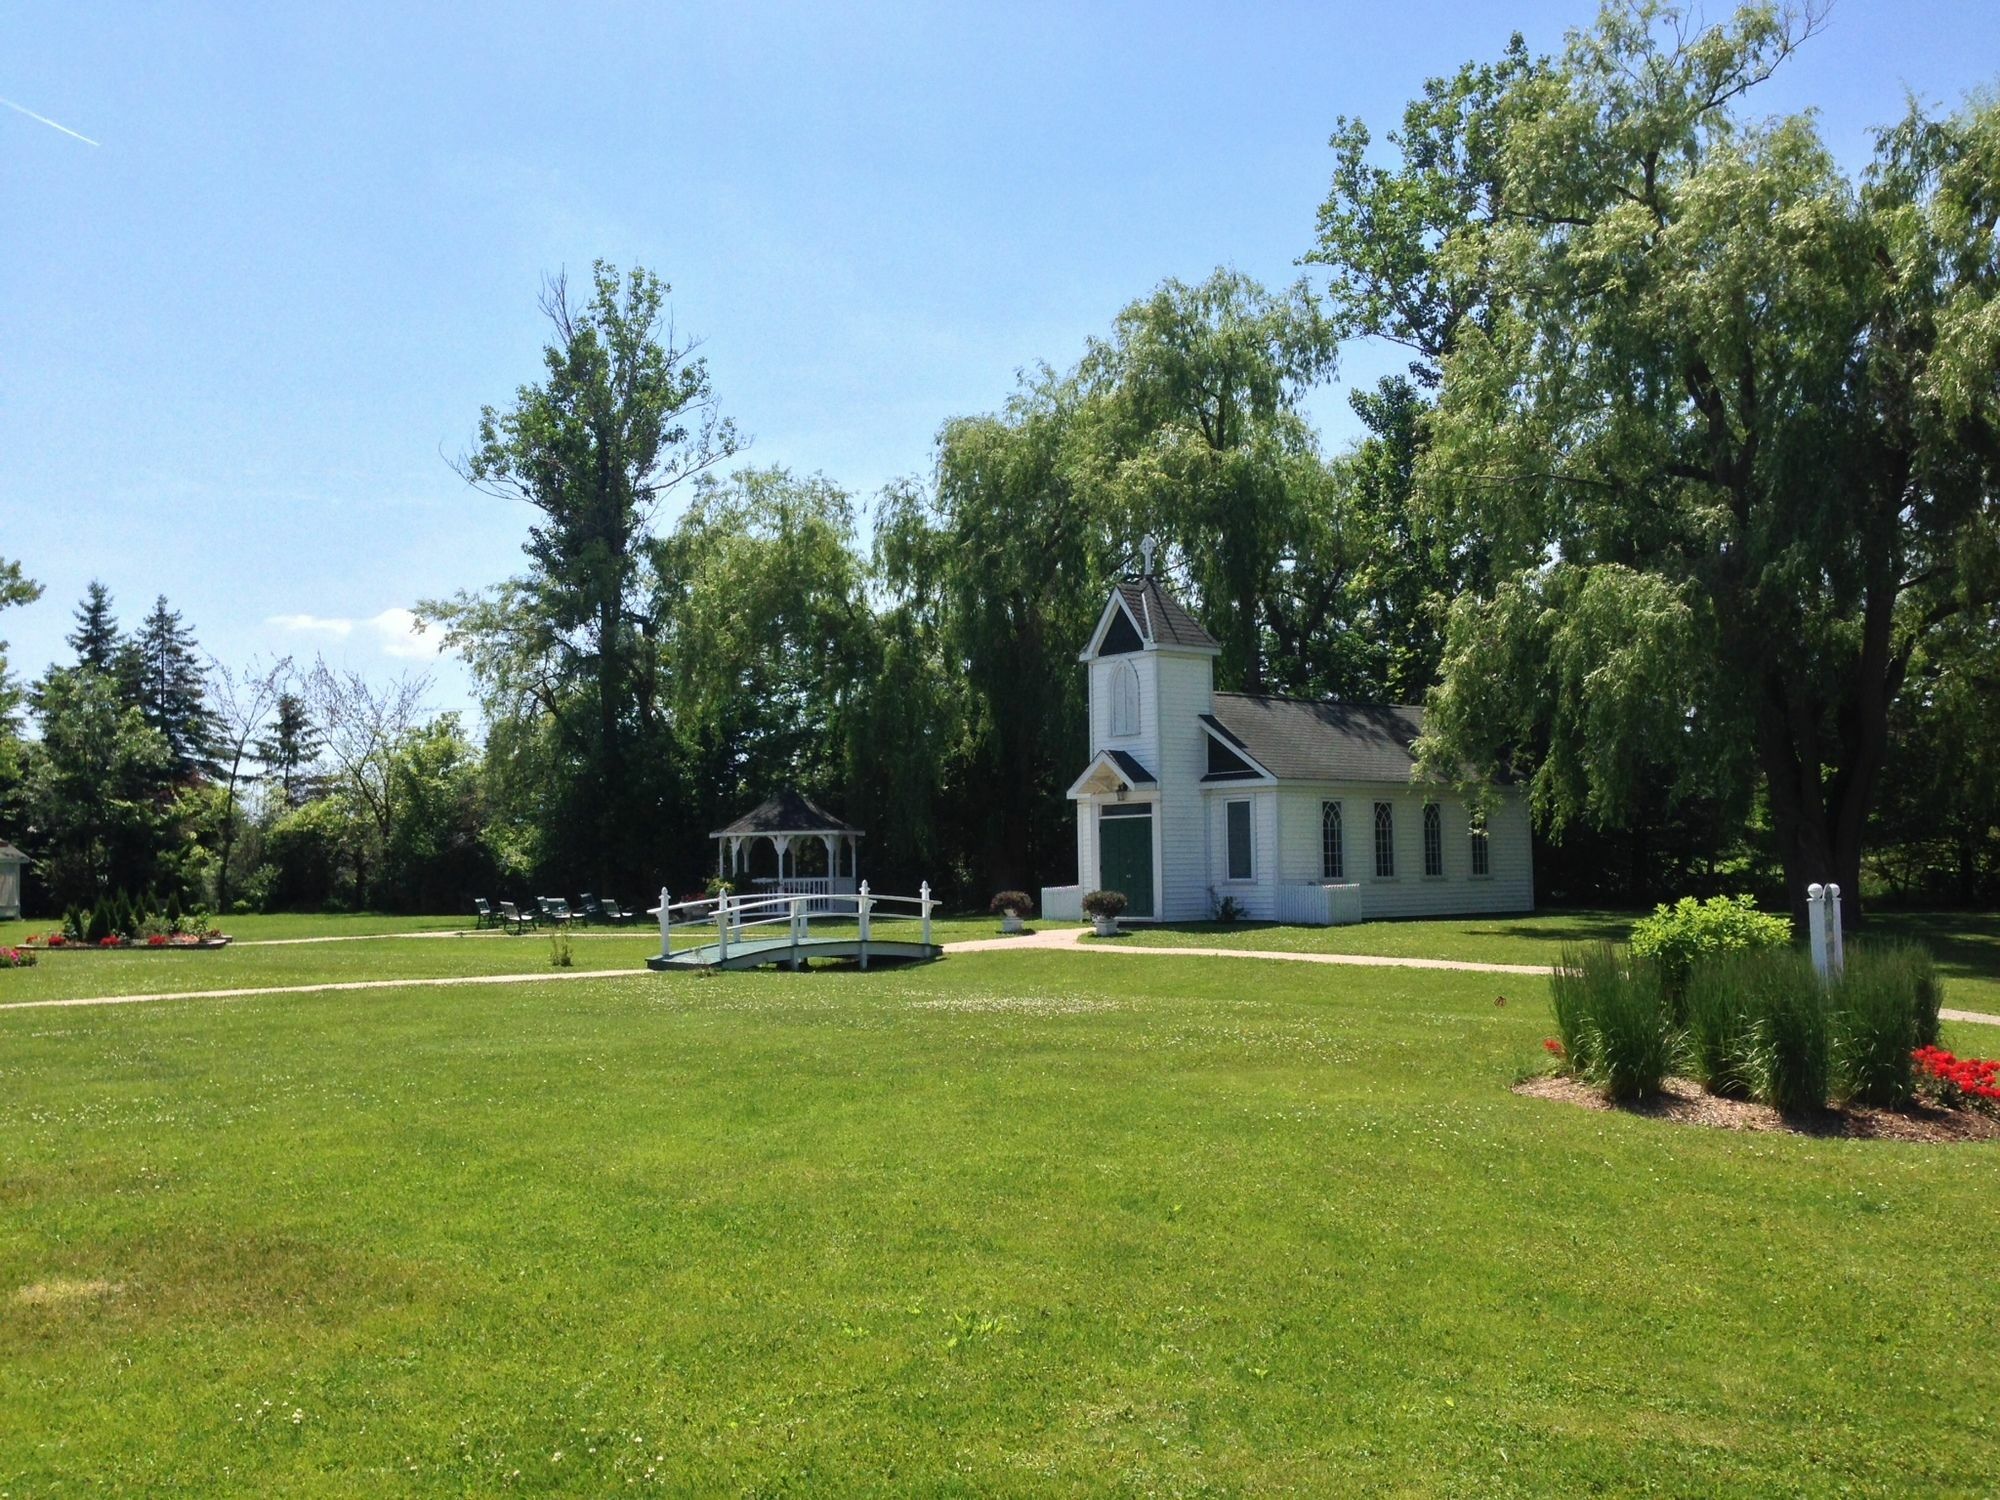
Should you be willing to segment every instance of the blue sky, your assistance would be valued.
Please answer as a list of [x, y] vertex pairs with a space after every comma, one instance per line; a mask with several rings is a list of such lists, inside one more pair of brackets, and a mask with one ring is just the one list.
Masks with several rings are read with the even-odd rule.
[[[1195, 279], [1222, 263], [1275, 283], [1294, 277], [1330, 167], [1324, 139], [1342, 112], [1386, 130], [1425, 77], [1497, 52], [1515, 28], [1542, 50], [1595, 13], [1590, 3], [1385, 3], [1313, 5], [782, 6], [753, 4], [509, 7], [106, 4], [10, 7], [0, 57], [0, 95], [101, 142], [95, 148], [14, 111], [0, 117], [0, 550], [49, 587], [42, 602], [0, 618], [21, 672], [61, 656], [72, 607], [92, 576], [109, 584], [129, 622], [163, 591], [224, 659], [318, 650], [373, 673], [433, 665], [401, 627], [410, 603], [515, 572], [528, 512], [467, 490], [445, 463], [467, 445], [479, 412], [537, 374], [539, 278], [602, 257], [650, 266], [672, 281], [678, 326], [703, 338], [722, 406], [755, 439], [749, 459], [820, 471], [864, 497], [895, 476], [925, 471], [942, 421], [999, 404], [1023, 365], [1070, 362], [1122, 305], [1170, 275]], [[1835, 150], [1854, 163], [1910, 91], [1947, 104], [2000, 76], [2000, 7], [1971, 0], [1838, 0], [1828, 29], [1760, 94], [1768, 112], [1816, 106]], [[1394, 362], [1358, 349], [1314, 403], [1331, 446], [1351, 432], [1342, 391]], [[465, 701], [463, 678], [438, 666], [440, 704]]]

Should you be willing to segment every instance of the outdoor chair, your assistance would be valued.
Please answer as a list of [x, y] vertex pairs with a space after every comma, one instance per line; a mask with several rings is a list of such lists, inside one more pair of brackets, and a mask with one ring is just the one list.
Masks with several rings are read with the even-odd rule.
[[597, 903], [601, 920], [614, 925], [627, 923], [635, 919], [636, 913], [624, 911], [614, 900], [606, 898]]
[[564, 898], [544, 898], [537, 898], [543, 919], [559, 925], [569, 924], [574, 920], [574, 916]]
[[476, 918], [475, 928], [482, 929], [499, 926], [501, 921], [500, 914], [494, 910], [484, 898], [474, 898]]
[[496, 917], [496, 926], [507, 927], [518, 933], [535, 924], [537, 918], [531, 913], [524, 913], [512, 901], [501, 901]]
[[599, 899], [591, 893], [581, 893], [579, 905], [581, 918], [585, 925], [604, 922], [609, 920]]

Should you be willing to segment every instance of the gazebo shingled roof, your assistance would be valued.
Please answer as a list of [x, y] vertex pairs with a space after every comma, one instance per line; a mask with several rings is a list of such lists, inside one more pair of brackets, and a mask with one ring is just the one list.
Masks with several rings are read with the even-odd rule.
[[859, 838], [863, 833], [817, 805], [792, 788], [785, 788], [724, 828], [713, 832], [711, 838], [739, 837], [778, 834], [840, 834]]

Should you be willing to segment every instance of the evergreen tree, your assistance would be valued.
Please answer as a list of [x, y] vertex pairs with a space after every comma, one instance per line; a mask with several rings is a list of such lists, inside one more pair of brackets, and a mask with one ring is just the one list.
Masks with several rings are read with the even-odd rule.
[[256, 756], [265, 768], [264, 777], [277, 783], [283, 809], [294, 810], [324, 794], [324, 779], [312, 771], [324, 747], [324, 736], [312, 716], [304, 696], [288, 689], [278, 697], [272, 717], [270, 735], [256, 742]]
[[122, 640], [122, 634], [112, 608], [112, 599], [107, 588], [100, 582], [93, 579], [75, 612], [76, 628], [66, 639], [77, 655], [77, 667], [114, 676]]
[[194, 635], [161, 595], [140, 629], [135, 643], [138, 667], [138, 704], [147, 724], [161, 734], [169, 747], [169, 777], [177, 781], [214, 774], [215, 716], [207, 704], [205, 674], [198, 660]]
[[61, 902], [102, 908], [113, 891], [155, 881], [170, 850], [174, 833], [157, 791], [170, 753], [163, 737], [146, 724], [139, 710], [120, 702], [111, 680], [100, 672], [57, 668], [41, 683], [37, 707], [40, 737], [27, 784], [28, 821], [50, 890]]

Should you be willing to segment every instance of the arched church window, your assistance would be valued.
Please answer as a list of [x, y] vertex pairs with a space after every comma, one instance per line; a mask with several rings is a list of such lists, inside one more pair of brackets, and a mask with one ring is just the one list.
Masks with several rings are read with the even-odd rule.
[[1137, 735], [1140, 731], [1140, 689], [1138, 675], [1132, 664], [1122, 663], [1113, 669], [1111, 689], [1111, 735], [1115, 737]]

